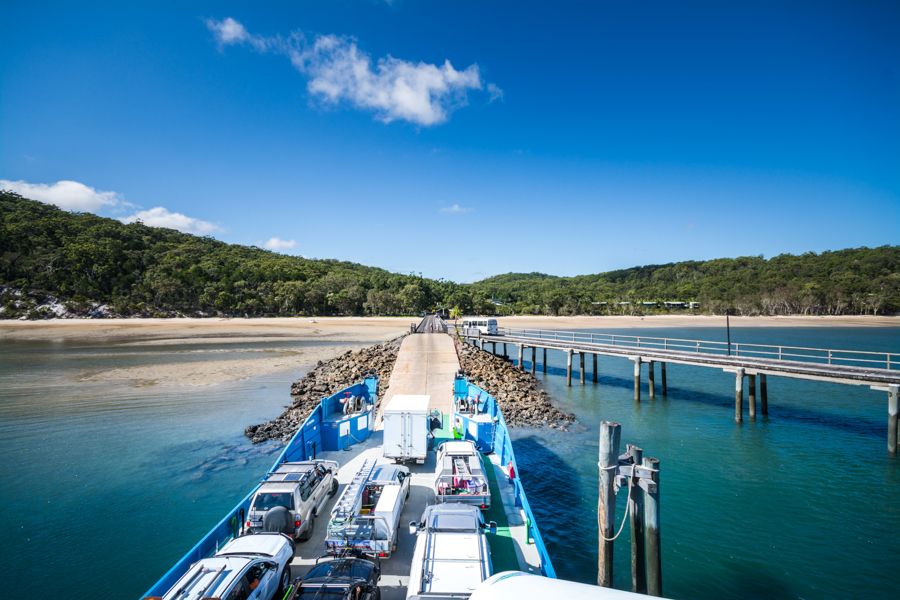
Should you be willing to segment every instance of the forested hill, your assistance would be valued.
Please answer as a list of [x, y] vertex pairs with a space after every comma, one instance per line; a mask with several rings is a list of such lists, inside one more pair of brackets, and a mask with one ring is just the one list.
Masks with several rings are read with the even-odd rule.
[[634, 268], [598, 274], [563, 278], [538, 273], [501, 275], [468, 285], [393, 273], [353, 263], [286, 256], [254, 247], [227, 244], [211, 239], [84, 214], [74, 214], [0, 190], [0, 318], [41, 317], [68, 314], [143, 316], [208, 315], [260, 316], [269, 315], [410, 315], [439, 306], [456, 307], [465, 313], [603, 314], [681, 312], [689, 309], [664, 306], [664, 302], [699, 302], [696, 312], [721, 312], [728, 307], [744, 314], [865, 314], [900, 313], [900, 246], [852, 249], [813, 254], [694, 261]]

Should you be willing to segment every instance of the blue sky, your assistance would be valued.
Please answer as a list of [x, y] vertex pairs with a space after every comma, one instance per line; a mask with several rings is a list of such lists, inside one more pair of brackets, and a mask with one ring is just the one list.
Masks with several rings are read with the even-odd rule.
[[368, 2], [3, 3], [0, 12], [4, 40], [0, 58], [0, 181], [48, 202], [127, 220], [139, 218], [239, 243], [264, 245], [302, 256], [345, 259], [403, 272], [468, 281], [503, 272], [593, 273], [615, 268], [690, 259], [811, 251], [900, 242], [900, 4], [893, 2], [695, 2]]

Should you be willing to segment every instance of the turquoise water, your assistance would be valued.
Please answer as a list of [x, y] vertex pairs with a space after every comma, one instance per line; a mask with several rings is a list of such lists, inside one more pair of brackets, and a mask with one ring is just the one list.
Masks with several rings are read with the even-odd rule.
[[[600, 420], [615, 420], [622, 425], [622, 443], [634, 443], [661, 460], [661, 511], [664, 594], [677, 598], [896, 598], [896, 567], [900, 562], [900, 461], [886, 456], [886, 394], [865, 388], [769, 377], [769, 418], [737, 425], [733, 421], [734, 376], [710, 369], [669, 364], [667, 398], [647, 399], [645, 366], [641, 404], [633, 402], [633, 365], [629, 360], [600, 357], [600, 384], [581, 386], [575, 376], [572, 389], [565, 386], [564, 355], [551, 353], [547, 361], [557, 368], [544, 378], [545, 387], [560, 404], [577, 415], [580, 423], [568, 433], [516, 431], [515, 449], [526, 490], [559, 577], [595, 583], [597, 552], [596, 502], [598, 433]], [[731, 330], [734, 341], [897, 351], [900, 347], [900, 329], [749, 329]], [[630, 588], [628, 527], [616, 543], [614, 582], [621, 590]], [[723, 333], [706, 329], [661, 329], [647, 335], [719, 340]], [[622, 491], [616, 524], [625, 511]]]
[[[900, 508], [894, 500], [900, 492], [900, 462], [886, 457], [886, 395], [863, 388], [769, 378], [770, 418], [738, 426], [733, 423], [733, 376], [712, 370], [674, 365], [668, 368], [669, 397], [633, 405], [630, 361], [601, 357], [601, 385], [565, 387], [562, 355], [551, 355], [552, 368], [544, 383], [556, 400], [580, 417], [569, 433], [514, 430], [516, 453], [528, 495], [560, 577], [593, 582], [596, 571], [596, 460], [598, 423], [605, 418], [622, 423], [623, 441], [636, 443], [661, 460], [664, 592], [673, 598], [772, 598], [889, 597], [900, 554]], [[244, 426], [276, 415], [288, 401], [288, 385], [300, 372], [287, 372], [209, 387], [134, 387], [114, 382], [72, 383], [84, 373], [123, 366], [257, 356], [259, 351], [297, 348], [295, 343], [176, 345], [146, 347], [106, 344], [0, 342], [0, 501], [5, 509], [6, 530], [0, 541], [0, 556], [17, 570], [3, 597], [34, 597], [24, 582], [39, 581], [43, 596], [73, 598], [137, 598], [248, 490], [273, 460], [278, 445], [251, 446], [242, 436]], [[900, 329], [733, 329], [734, 340], [900, 350]], [[615, 582], [622, 589], [629, 587], [627, 528], [617, 545]], [[720, 339], [721, 333], [707, 329], [654, 330], [659, 335]]]

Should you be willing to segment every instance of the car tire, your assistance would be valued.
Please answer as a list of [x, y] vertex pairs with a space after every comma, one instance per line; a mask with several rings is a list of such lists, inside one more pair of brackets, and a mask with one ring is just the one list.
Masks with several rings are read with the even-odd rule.
[[339, 485], [337, 479], [333, 477], [331, 488], [329, 494], [332, 497], [337, 493]]
[[282, 599], [287, 589], [291, 582], [290, 564], [285, 566], [278, 589], [276, 592], [275, 597], [277, 599]]
[[375, 590], [374, 594], [371, 596], [372, 600], [380, 600], [381, 596], [380, 591], [380, 587], [376, 587]]

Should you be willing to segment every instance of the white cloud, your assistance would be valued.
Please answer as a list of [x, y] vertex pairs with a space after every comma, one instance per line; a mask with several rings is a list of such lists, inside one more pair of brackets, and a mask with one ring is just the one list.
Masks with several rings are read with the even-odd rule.
[[464, 207], [456, 203], [452, 204], [452, 205], [440, 208], [440, 212], [444, 213], [453, 214], [463, 214], [471, 212], [473, 209], [469, 207]]
[[249, 33], [242, 24], [229, 17], [221, 21], [209, 19], [206, 24], [220, 45], [247, 44], [260, 51], [271, 51], [288, 56], [297, 70], [308, 78], [307, 88], [311, 94], [327, 103], [336, 104], [346, 102], [357, 108], [373, 111], [381, 121], [403, 120], [423, 126], [435, 125], [446, 121], [453, 109], [466, 105], [468, 90], [487, 90], [491, 101], [503, 96], [497, 85], [484, 83], [478, 66], [474, 64], [458, 71], [447, 59], [441, 65], [407, 61], [388, 56], [375, 60], [359, 48], [355, 39], [333, 35], [318, 35], [310, 43], [301, 31], [293, 32], [288, 38], [259, 36]]
[[105, 207], [112, 207], [125, 204], [117, 193], [108, 191], [101, 191], [76, 181], [62, 180], [52, 184], [32, 183], [19, 180], [15, 181], [0, 179], [0, 189], [7, 189], [27, 198], [54, 205], [67, 210], [76, 211], [88, 211], [95, 212]]
[[205, 235], [221, 230], [218, 226], [209, 222], [193, 218], [177, 212], [171, 212], [163, 207], [155, 207], [148, 210], [139, 211], [132, 215], [120, 219], [124, 224], [133, 223], [139, 221], [148, 226], [170, 228], [187, 233]]
[[292, 239], [286, 240], [277, 237], [273, 237], [264, 243], [264, 247], [270, 250], [277, 251], [281, 251], [293, 249], [296, 245], [296, 241]]

